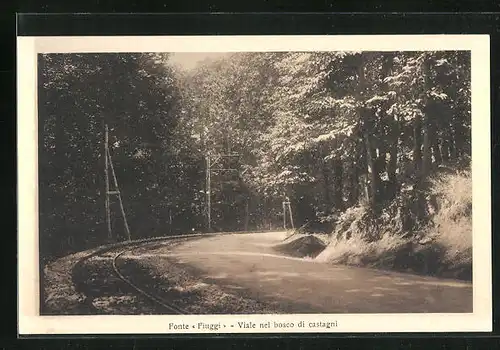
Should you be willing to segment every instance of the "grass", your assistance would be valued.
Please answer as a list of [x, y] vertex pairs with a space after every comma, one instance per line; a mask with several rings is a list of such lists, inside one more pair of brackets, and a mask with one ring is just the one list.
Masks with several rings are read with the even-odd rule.
[[[429, 224], [417, 232], [395, 232], [394, 218], [378, 225], [378, 239], [373, 239], [373, 226], [367, 217], [366, 210], [362, 207], [353, 208], [343, 214], [335, 232], [333, 233], [329, 244], [323, 252], [316, 257], [316, 261], [337, 264], [343, 264], [378, 268], [467, 280], [472, 280], [472, 184], [470, 170], [452, 173], [441, 173], [432, 178], [427, 192]], [[436, 205], [431, 205], [431, 198], [435, 198]]]
[[432, 189], [439, 199], [440, 205], [440, 209], [436, 214], [434, 219], [437, 240], [446, 247], [450, 258], [454, 258], [458, 252], [462, 252], [472, 248], [472, 185], [470, 172], [467, 172], [434, 180]]

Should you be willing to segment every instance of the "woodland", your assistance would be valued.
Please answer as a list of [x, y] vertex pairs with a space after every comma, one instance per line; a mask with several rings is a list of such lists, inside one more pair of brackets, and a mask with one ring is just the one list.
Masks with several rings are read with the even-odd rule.
[[[380, 241], [388, 231], [395, 237], [413, 237], [427, 230], [440, 203], [439, 194], [430, 190], [433, 180], [442, 175], [470, 171], [471, 139], [470, 51], [406, 51], [401, 52], [248, 52], [231, 54], [217, 60], [205, 61], [194, 70], [184, 71], [171, 64], [167, 53], [43, 54], [38, 57], [40, 254], [44, 261], [73, 252], [107, 243], [104, 198], [104, 129], [109, 126], [109, 146], [132, 239], [207, 231], [207, 157], [220, 160], [211, 175], [211, 231], [279, 230], [283, 228], [283, 201], [290, 201], [295, 229], [304, 232], [322, 232], [346, 243], [356, 235], [366, 242]], [[116, 202], [111, 202], [114, 240], [125, 240], [122, 218]]]

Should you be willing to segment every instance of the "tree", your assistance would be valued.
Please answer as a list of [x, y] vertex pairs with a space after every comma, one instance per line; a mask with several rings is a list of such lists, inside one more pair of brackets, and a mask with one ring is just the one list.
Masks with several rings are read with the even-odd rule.
[[[156, 230], [167, 222], [169, 207], [184, 218], [194, 214], [190, 208], [192, 189], [185, 192], [189, 177], [196, 176], [196, 163], [179, 161], [189, 156], [188, 136], [177, 125], [180, 114], [179, 103], [179, 90], [172, 70], [165, 63], [167, 58], [164, 54], [48, 54], [39, 56], [39, 126], [43, 133], [40, 139], [40, 224], [44, 255], [57, 254], [62, 251], [78, 249], [100, 242], [106, 237], [104, 221], [103, 136], [104, 124], [108, 124], [110, 129], [110, 148], [133, 238], [158, 234]], [[122, 224], [118, 219], [113, 222], [116, 235], [121, 233]], [[71, 237], [72, 248], [60, 237]], [[54, 247], [54, 242], [62, 241], [61, 247]], [[186, 221], [178, 221], [185, 225]]]
[[[261, 197], [281, 198], [286, 195], [294, 204], [298, 222], [319, 221], [335, 212], [339, 213], [366, 199], [376, 218], [390, 202], [400, 197], [410, 189], [420, 203], [417, 194], [424, 181], [440, 163], [465, 158], [470, 138], [468, 134], [470, 69], [466, 52], [285, 52], [236, 54], [230, 58], [205, 67], [196, 73], [209, 85], [195, 84], [203, 91], [212, 91], [209, 99], [203, 98], [198, 99], [200, 106], [215, 105], [219, 108], [217, 115], [231, 131], [235, 148], [246, 154], [239, 164], [247, 170], [243, 179], [247, 190]], [[218, 118], [208, 124], [207, 133], [221, 130]], [[422, 216], [424, 209], [418, 208], [411, 213]]]
[[[468, 164], [470, 157], [470, 53], [460, 52], [266, 52], [236, 53], [216, 61], [207, 62], [192, 72], [175, 71], [168, 63], [168, 54], [98, 54], [44, 55], [40, 57], [40, 129], [45, 130], [40, 140], [40, 208], [42, 233], [52, 242], [70, 234], [80, 247], [91, 238], [97, 243], [103, 236], [102, 130], [105, 122], [111, 129], [111, 151], [134, 237], [148, 236], [160, 232], [185, 232], [193, 228], [202, 229], [206, 197], [205, 158], [218, 159], [220, 167], [239, 169], [234, 173], [214, 171], [212, 193], [214, 227], [220, 230], [238, 230], [282, 225], [282, 200], [290, 198], [297, 226], [324, 222], [335, 224], [345, 211], [357, 207], [366, 208], [373, 225], [396, 212], [401, 216], [405, 230], [415, 229], [426, 217], [425, 187], [427, 180], [439, 166], [454, 163]], [[239, 157], [220, 157], [235, 153]]]

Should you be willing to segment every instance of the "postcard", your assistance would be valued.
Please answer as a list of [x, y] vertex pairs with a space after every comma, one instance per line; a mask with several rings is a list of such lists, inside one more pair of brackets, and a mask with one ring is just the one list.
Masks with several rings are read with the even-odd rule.
[[492, 331], [489, 35], [330, 35], [326, 36], [256, 36], [18, 37], [18, 309], [20, 334], [175, 334], [437, 332]]

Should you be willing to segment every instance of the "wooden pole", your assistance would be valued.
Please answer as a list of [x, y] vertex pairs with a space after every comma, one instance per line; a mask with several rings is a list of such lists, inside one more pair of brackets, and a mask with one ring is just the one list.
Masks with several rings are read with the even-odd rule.
[[294, 229], [294, 225], [292, 212], [290, 202], [287, 202], [289, 211], [291, 225], [292, 227], [292, 229]]
[[170, 232], [171, 234], [173, 230], [172, 225], [172, 210], [173, 209], [169, 208], [169, 224]]
[[285, 202], [282, 203], [283, 207], [283, 226], [286, 231], [286, 206]]
[[211, 168], [210, 170], [211, 165], [210, 161], [210, 157], [211, 156], [207, 155], [206, 160], [206, 177], [207, 197], [207, 212], [208, 230], [211, 231], [211, 180]]
[[247, 199], [245, 209], [245, 226], [244, 230], [247, 231], [248, 231], [249, 217], [249, 201], [247, 197]]
[[111, 169], [115, 187], [115, 194], [117, 194], [119, 200], [120, 208], [124, 221], [125, 230], [127, 235], [127, 238], [130, 242], [131, 238], [131, 237], [129, 228], [126, 217], [122, 200], [120, 190], [119, 192], [118, 184], [117, 180], [112, 161], [111, 156], [108, 148], [108, 154], [110, 167]]
[[104, 153], [105, 165], [105, 202], [106, 218], [106, 222], [108, 234], [108, 239], [112, 241], [111, 220], [110, 213], [109, 190], [109, 184], [108, 161], [108, 126], [106, 123], [105, 128]]

